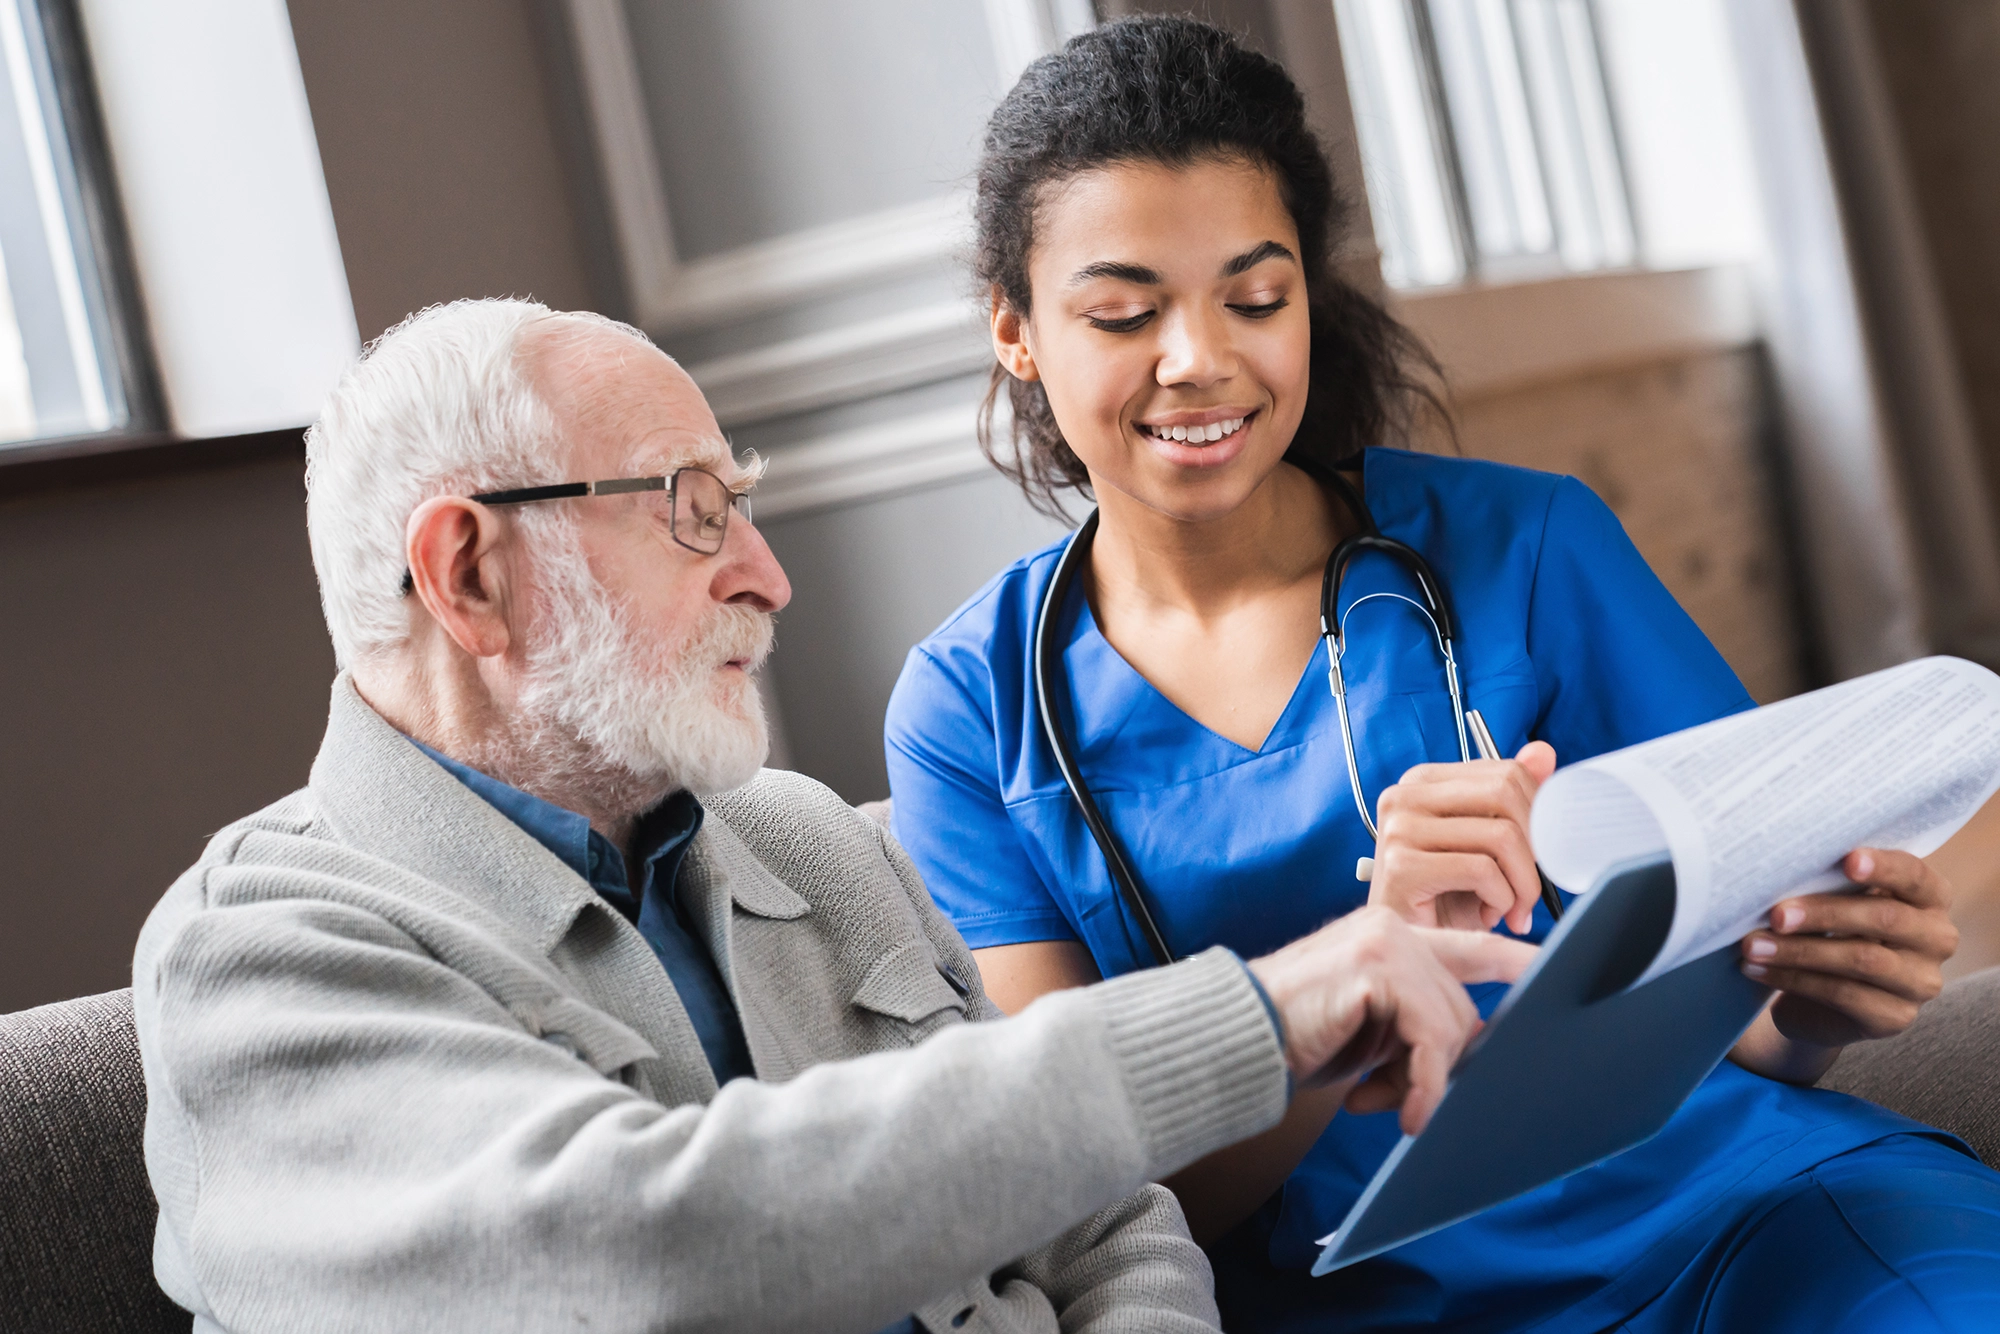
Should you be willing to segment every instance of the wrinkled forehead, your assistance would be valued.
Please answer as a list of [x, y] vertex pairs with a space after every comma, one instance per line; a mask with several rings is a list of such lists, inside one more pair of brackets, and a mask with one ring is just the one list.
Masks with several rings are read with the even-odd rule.
[[670, 474], [684, 467], [704, 468], [734, 487], [743, 471], [737, 466], [731, 447], [697, 391], [689, 383], [685, 392], [651, 393], [653, 386], [645, 384], [612, 386], [597, 411], [579, 413], [573, 444], [575, 461], [592, 479]]
[[705, 468], [735, 486], [742, 471], [698, 387], [677, 364], [651, 345], [614, 330], [559, 328], [543, 332], [526, 347], [529, 370], [555, 413], [579, 480], [664, 474], [689, 466]]

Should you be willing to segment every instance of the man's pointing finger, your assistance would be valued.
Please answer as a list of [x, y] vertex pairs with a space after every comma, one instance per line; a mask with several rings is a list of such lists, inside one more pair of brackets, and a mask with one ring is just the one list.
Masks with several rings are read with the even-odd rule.
[[1538, 954], [1538, 946], [1487, 932], [1418, 927], [1413, 929], [1455, 979], [1463, 983], [1511, 982], [1518, 978]]

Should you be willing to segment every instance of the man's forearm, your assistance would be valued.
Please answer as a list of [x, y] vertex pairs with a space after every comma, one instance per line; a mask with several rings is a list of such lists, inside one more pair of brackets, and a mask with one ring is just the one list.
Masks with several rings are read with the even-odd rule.
[[1102, 1211], [1025, 1257], [1015, 1269], [1052, 1302], [1067, 1334], [1144, 1329], [1151, 1334], [1206, 1334], [1219, 1328], [1211, 1270], [1201, 1249], [1189, 1237], [1175, 1196], [1162, 1186], [1152, 1185]]
[[433, 1328], [489, 1328], [495, 1315], [562, 1321], [587, 1310], [595, 1327], [711, 1322], [722, 1312], [754, 1312], [765, 1326], [871, 1328], [1025, 1253], [1166, 1171], [1276, 1121], [1286, 1099], [1283, 1061], [1261, 1004], [1234, 959], [1221, 952], [1052, 1000], [1011, 1021], [955, 1027], [913, 1049], [818, 1066], [783, 1086], [739, 1080], [704, 1107], [651, 1104], [517, 1028], [463, 977], [379, 939], [352, 940], [353, 959], [317, 931], [310, 976], [279, 960], [296, 946], [266, 919], [254, 939], [215, 943], [233, 962], [225, 977], [182, 977], [169, 962], [141, 1032], [151, 1028], [162, 1116], [186, 1109], [203, 1218], [262, 1221], [191, 1227], [181, 1207], [167, 1207], [216, 1310], [283, 1299], [291, 1325], [386, 1322], [422, 1315]]

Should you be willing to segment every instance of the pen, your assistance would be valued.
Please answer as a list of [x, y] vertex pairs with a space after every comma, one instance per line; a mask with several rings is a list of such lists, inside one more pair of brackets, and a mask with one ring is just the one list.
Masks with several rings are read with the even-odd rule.
[[[1503, 758], [1483, 717], [1477, 709], [1468, 709], [1464, 715], [1476, 749], [1481, 759], [1493, 760]], [[1542, 902], [1548, 909], [1552, 919], [1559, 922], [1563, 914], [1563, 905], [1555, 886], [1537, 864]]]

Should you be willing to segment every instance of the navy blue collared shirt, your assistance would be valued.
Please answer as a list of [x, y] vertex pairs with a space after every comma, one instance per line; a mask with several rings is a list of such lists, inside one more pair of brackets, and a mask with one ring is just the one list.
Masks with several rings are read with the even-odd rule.
[[692, 928], [677, 891], [678, 874], [705, 812], [697, 800], [687, 792], [677, 792], [638, 818], [634, 846], [640, 881], [636, 889], [630, 884], [625, 856], [582, 817], [462, 764], [418, 742], [412, 743], [586, 880], [604, 900], [636, 925], [665, 969], [698, 1036], [718, 1085], [755, 1074], [740, 1019], [718, 967], [702, 936]]

